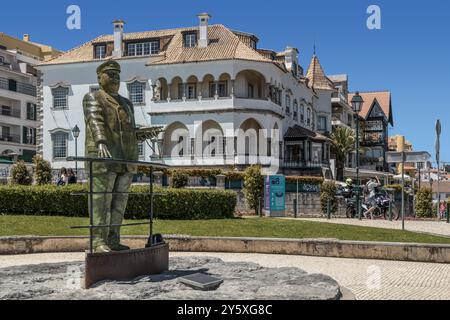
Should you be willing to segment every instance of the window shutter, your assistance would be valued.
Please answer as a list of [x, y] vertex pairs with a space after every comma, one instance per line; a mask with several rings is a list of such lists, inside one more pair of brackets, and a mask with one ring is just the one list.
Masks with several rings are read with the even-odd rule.
[[32, 107], [31, 103], [27, 103], [27, 120], [32, 120], [32, 117], [31, 108]]
[[28, 139], [27, 137], [28, 133], [28, 129], [27, 127], [23, 127], [23, 139], [22, 139], [24, 144], [28, 144]]

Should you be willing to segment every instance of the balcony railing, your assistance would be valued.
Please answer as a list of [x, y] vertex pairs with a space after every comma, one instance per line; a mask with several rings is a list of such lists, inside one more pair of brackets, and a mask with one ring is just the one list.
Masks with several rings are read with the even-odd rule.
[[0, 109], [0, 115], [8, 117], [21, 118], [21, 114], [20, 110], [10, 109], [12, 110], [4, 109]]
[[36, 97], [37, 93], [36, 86], [29, 84], [20, 82], [12, 81], [9, 79], [0, 77], [0, 89], [8, 90], [14, 92], [16, 92]]
[[294, 161], [284, 160], [284, 168], [291, 169], [304, 169], [317, 168], [321, 168], [329, 165], [328, 161]]
[[0, 135], [0, 141], [3, 142], [20, 143], [21, 143], [20, 135]]

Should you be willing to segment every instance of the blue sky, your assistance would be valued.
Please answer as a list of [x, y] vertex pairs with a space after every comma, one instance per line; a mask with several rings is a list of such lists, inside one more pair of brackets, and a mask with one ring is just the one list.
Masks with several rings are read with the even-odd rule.
[[[99, 35], [112, 32], [112, 20], [119, 18], [126, 21], [126, 32], [197, 25], [196, 14], [206, 11], [213, 16], [211, 23], [219, 23], [238, 30], [254, 33], [260, 37], [260, 47], [281, 50], [288, 45], [299, 48], [301, 65], [306, 69], [312, 56], [314, 40], [317, 44], [317, 53], [327, 74], [349, 73], [351, 90], [391, 90], [393, 97], [395, 127], [390, 133], [403, 134], [413, 143], [416, 150], [426, 150], [434, 155], [435, 121], [440, 118], [443, 123], [442, 148], [442, 160], [450, 162], [450, 43], [449, 30], [450, 2], [441, 0], [415, 1], [397, 0], [347, 0], [343, 1], [321, 0], [287, 0], [275, 2], [250, 0], [195, 0], [143, 1], [135, 0], [120, 1], [90, 0], [57, 1], [42, 0], [30, 2], [4, 2], [1, 9], [0, 31], [19, 37], [25, 33], [30, 33], [33, 41], [49, 44], [61, 50], [68, 50]], [[382, 30], [371, 30], [366, 27], [366, 8], [372, 4], [380, 5], [382, 15]], [[82, 29], [69, 31], [66, 26], [66, 8], [73, 3], [81, 7]]]

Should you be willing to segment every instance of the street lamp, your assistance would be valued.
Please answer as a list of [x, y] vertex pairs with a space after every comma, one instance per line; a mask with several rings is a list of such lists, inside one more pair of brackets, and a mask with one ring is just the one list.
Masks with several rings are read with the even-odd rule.
[[359, 136], [359, 113], [361, 112], [362, 106], [364, 102], [363, 98], [360, 96], [359, 92], [356, 92], [351, 101], [353, 110], [355, 112], [356, 122], [356, 173], [358, 186], [357, 189], [357, 201], [356, 203], [358, 212], [358, 216], [360, 220], [362, 220], [360, 200], [361, 195], [360, 166], [359, 143], [360, 143]]
[[[77, 141], [79, 137], [80, 133], [80, 130], [77, 125], [73, 128], [72, 132], [75, 139], [75, 157], [79, 156], [78, 155], [78, 145]], [[75, 164], [76, 168], [75, 169], [75, 173], [78, 178], [78, 164], [76, 160]]]

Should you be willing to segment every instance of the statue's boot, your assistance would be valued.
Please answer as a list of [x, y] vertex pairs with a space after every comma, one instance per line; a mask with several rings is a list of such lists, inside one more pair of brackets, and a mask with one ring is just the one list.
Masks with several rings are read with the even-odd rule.
[[120, 237], [118, 233], [111, 230], [108, 237], [108, 246], [114, 251], [126, 251], [130, 250], [130, 247], [123, 245], [120, 242]]
[[101, 245], [97, 247], [95, 247], [94, 252], [95, 253], [108, 253], [112, 252], [112, 250], [109, 246], [105, 245]]

